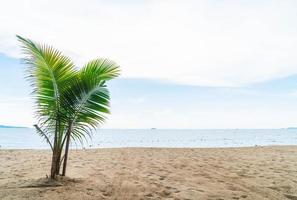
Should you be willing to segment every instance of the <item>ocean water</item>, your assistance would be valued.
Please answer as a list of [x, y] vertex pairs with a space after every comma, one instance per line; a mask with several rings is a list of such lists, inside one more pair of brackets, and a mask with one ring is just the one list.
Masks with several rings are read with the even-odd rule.
[[[78, 149], [85, 148], [106, 148], [129, 147], [175, 147], [179, 148], [184, 147], [245, 147], [258, 145], [258, 146], [281, 145], [297, 145], [297, 129], [216, 129], [212, 130], [208, 129], [186, 130], [177, 130], [157, 129], [153, 130], [147, 129], [141, 129], [137, 130], [133, 129], [101, 129], [94, 132], [92, 139], [86, 142], [82, 145], [80, 143], [76, 144], [73, 142], [71, 146]], [[44, 140], [37, 135], [34, 129], [28, 128], [0, 128], [0, 149], [49, 149], [49, 147]]]

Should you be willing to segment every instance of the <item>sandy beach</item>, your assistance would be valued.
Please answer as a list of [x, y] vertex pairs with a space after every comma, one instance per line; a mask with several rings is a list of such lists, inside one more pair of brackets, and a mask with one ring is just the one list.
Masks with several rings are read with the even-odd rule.
[[45, 177], [49, 172], [50, 158], [51, 152], [46, 150], [0, 150], [0, 199], [70, 199], [75, 200], [82, 199], [86, 200], [91, 199], [207, 199], [211, 200], [236, 199], [265, 199], [269, 200], [278, 199], [297, 199], [297, 146], [276, 146], [274, 147], [229, 148], [195, 149], [136, 148], [77, 150], [71, 150], [67, 178], [58, 183], [48, 183]]

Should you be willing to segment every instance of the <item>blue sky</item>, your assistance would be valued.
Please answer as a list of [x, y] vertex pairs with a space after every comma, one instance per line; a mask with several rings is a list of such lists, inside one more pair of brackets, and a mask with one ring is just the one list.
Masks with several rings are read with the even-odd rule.
[[10, 0], [1, 4], [0, 11], [0, 83], [1, 87], [0, 102], [0, 124], [31, 126], [34, 122], [30, 92], [27, 82], [23, 79], [25, 66], [20, 64], [21, 52], [15, 36], [17, 34], [44, 43], [51, 44], [73, 59], [79, 66], [91, 59], [99, 57], [107, 57], [117, 62], [121, 66], [122, 76], [109, 84], [112, 96], [112, 114], [104, 127], [111, 128], [273, 128], [297, 126], [297, 61], [296, 57], [297, 47], [297, 1], [291, 0], [251, 1], [241, 0], [220, 1], [214, 0], [201, 1], [191, 0], [186, 1], [178, 0], [131, 0], [127, 1], [111, 0], [90, 0], [87, 5], [84, 0], [43, 0], [26, 0], [22, 1]]
[[[148, 128], [152, 127], [165, 128], [275, 128], [292, 126], [296, 126], [297, 112], [297, 76], [290, 76], [285, 78], [273, 80], [244, 87], [207, 87], [183, 85], [161, 80], [126, 78], [120, 78], [109, 83], [112, 96], [112, 114], [104, 128]], [[0, 100], [0, 124], [31, 126], [34, 122], [33, 113], [33, 105], [30, 99], [30, 90], [28, 82], [25, 81], [24, 74], [25, 67], [19, 59], [11, 58], [0, 54], [1, 71], [0, 78], [1, 91]]]

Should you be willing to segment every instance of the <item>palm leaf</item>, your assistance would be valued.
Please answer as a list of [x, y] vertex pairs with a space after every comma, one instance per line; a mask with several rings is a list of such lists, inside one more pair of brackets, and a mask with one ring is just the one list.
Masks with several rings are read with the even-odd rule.
[[46, 142], [50, 145], [51, 149], [52, 151], [53, 149], [53, 145], [49, 137], [50, 137], [46, 132], [46, 130], [42, 130], [36, 123], [34, 126], [36, 128], [36, 132], [42, 137], [45, 138]]
[[26, 57], [23, 59], [25, 63], [29, 65], [27, 72], [28, 76], [27, 77], [30, 82], [33, 89], [33, 94], [35, 98], [36, 104], [36, 115], [41, 122], [45, 124], [47, 123], [55, 130], [57, 126], [52, 126], [53, 123], [58, 123], [58, 130], [57, 130], [60, 136], [58, 139], [61, 141], [61, 137], [63, 133], [63, 125], [67, 120], [65, 116], [65, 108], [60, 106], [60, 99], [63, 92], [62, 92], [68, 85], [67, 83], [75, 76], [76, 72], [74, 66], [69, 58], [63, 55], [57, 50], [47, 45], [40, 45], [28, 39], [26, 39], [20, 36], [17, 36], [18, 40], [22, 43], [22, 49]]
[[64, 91], [64, 96], [65, 98], [62, 104], [65, 107], [69, 107], [70, 118], [74, 125], [73, 132], [73, 137], [74, 137], [81, 141], [83, 137], [85, 140], [87, 135], [91, 139], [91, 130], [95, 128], [104, 122], [109, 111], [109, 103], [110, 99], [109, 92], [105, 84], [109, 80], [119, 75], [119, 66], [112, 61], [105, 59], [98, 59], [90, 62], [84, 67], [79, 71], [76, 77], [72, 79], [71, 87], [69, 87], [67, 91]]

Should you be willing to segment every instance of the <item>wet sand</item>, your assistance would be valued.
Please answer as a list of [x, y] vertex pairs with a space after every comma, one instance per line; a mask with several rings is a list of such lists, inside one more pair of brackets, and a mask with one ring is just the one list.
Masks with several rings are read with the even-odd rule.
[[0, 150], [0, 199], [69, 199], [73, 200], [104, 199], [196, 199], [222, 200], [227, 199], [247, 199], [251, 200], [262, 199], [272, 200], [287, 199], [297, 200], [297, 146], [277, 146], [273, 147], [227, 148], [192, 149], [140, 148], [101, 149], [85, 150], [71, 150], [67, 178], [57, 183], [48, 183], [45, 177], [49, 172], [51, 152], [46, 150]]

